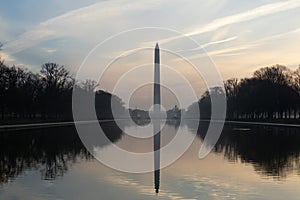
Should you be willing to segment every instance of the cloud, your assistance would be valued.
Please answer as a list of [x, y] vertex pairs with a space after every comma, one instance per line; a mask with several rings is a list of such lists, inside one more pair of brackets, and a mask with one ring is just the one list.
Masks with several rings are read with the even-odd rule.
[[[211, 51], [213, 52], [208, 52], [208, 55], [212, 56], [215, 55], [225, 54], [228, 55], [230, 53], [239, 52], [246, 50], [252, 49], [258, 46], [258, 44], [249, 44], [247, 45], [242, 45], [234, 47], [227, 48], [219, 50]], [[236, 54], [238, 53], [234, 53]]]
[[250, 49], [255, 48], [265, 43], [266, 42], [281, 38], [292, 34], [296, 34], [300, 33], [300, 28], [296, 29], [291, 31], [278, 34], [262, 38], [255, 41], [250, 44], [239, 45], [239, 46], [217, 50], [209, 52], [209, 55], [230, 55], [230, 53], [234, 53], [235, 55], [240, 54], [236, 52], [239, 52]]
[[232, 36], [234, 37], [231, 37], [219, 40], [209, 42], [204, 44], [199, 47], [189, 50], [187, 51], [194, 51], [204, 48], [206, 48], [213, 45], [220, 44], [232, 41], [237, 39], [237, 36]]
[[200, 28], [197, 28], [193, 31], [188, 33], [187, 35], [191, 36], [195, 35], [216, 30], [227, 25], [231, 25], [237, 23], [239, 23], [251, 20], [268, 15], [280, 12], [286, 11], [300, 7], [300, 1], [298, 0], [290, 0], [288, 1], [280, 2], [268, 4], [240, 13], [233, 15], [221, 18], [216, 19], [210, 23], [209, 23], [205, 25]]
[[258, 46], [258, 44], [248, 44], [244, 45], [241, 45], [233, 47], [225, 48], [219, 50], [209, 51], [203, 51], [202, 47], [197, 49], [202, 51], [198, 54], [189, 55], [191, 56], [186, 56], [187, 58], [191, 60], [199, 58], [204, 58], [208, 56], [214, 56], [219, 55], [217, 56], [224, 55], [222, 56], [229, 55], [241, 55], [243, 50], [244, 51], [247, 50], [252, 49]]
[[47, 53], [52, 54], [50, 53], [54, 53], [58, 50], [57, 49], [43, 48], [41, 49]]
[[0, 59], [5, 60], [5, 62], [11, 62], [15, 61], [15, 58], [14, 58], [8, 54], [3, 52], [0, 52]]
[[[10, 54], [15, 54], [40, 43], [47, 40], [52, 39], [64, 37], [74, 37], [77, 35], [83, 35], [87, 38], [86, 32], [90, 34], [97, 31], [94, 30], [101, 30], [101, 27], [105, 25], [111, 24], [110, 19], [115, 16], [121, 16], [126, 12], [130, 13], [130, 11], [135, 10], [139, 10], [148, 8], [152, 6], [156, 6], [159, 1], [157, 0], [153, 2], [149, 3], [141, 2], [137, 2], [133, 4], [128, 0], [120, 0], [118, 1], [106, 1], [100, 2], [68, 12], [62, 15], [52, 18], [40, 23], [35, 27], [29, 30], [22, 34], [14, 40], [11, 41], [6, 44], [3, 49]], [[131, 6], [122, 6], [129, 4]], [[95, 26], [95, 24], [99, 24], [99, 26]], [[107, 30], [108, 32], [111, 30]], [[105, 7], [105, 13], [104, 10]]]
[[10, 39], [10, 38], [9, 34], [7, 30], [9, 29], [8, 23], [0, 16], [0, 25], [1, 29], [0, 34], [0, 40], [1, 38], [0, 43], [2, 44], [6, 41]]
[[238, 36], [234, 36], [232, 37], [227, 38], [220, 40], [214, 41], [201, 45], [202, 48], [206, 48], [212, 45], [219, 44], [232, 41], [238, 38], [236, 37]]
[[[43, 41], [50, 39], [66, 36], [80, 34], [83, 32], [83, 27], [85, 27], [89, 24], [94, 24], [89, 29], [91, 33], [93, 29], [96, 29], [95, 24], [108, 24], [109, 19], [113, 16], [122, 16], [126, 10], [129, 13], [134, 10], [148, 9], [154, 6], [159, 5], [159, 1], [148, 3], [144, 1], [133, 3], [135, 4], [130, 3], [130, 6], [120, 6], [123, 5], [128, 5], [129, 1], [127, 0], [121, 0], [117, 1], [108, 1], [100, 2], [81, 8], [71, 11], [59, 16], [52, 18], [41, 23], [31, 30], [29, 30], [5, 45], [4, 50], [11, 55], [38, 44]], [[216, 19], [200, 27], [195, 27], [192, 31], [188, 31], [185, 35], [192, 36], [216, 30], [225, 26], [250, 20], [267, 15], [300, 7], [300, 0], [291, 0], [287, 1], [267, 4], [247, 11], [229, 16]], [[177, 37], [166, 38], [160, 41], [160, 43], [167, 43], [174, 40], [182, 38], [184, 36], [175, 36]], [[211, 42], [204, 45], [204, 46], [208, 45], [219, 44]], [[105, 8], [105, 12], [98, 12], [104, 10], [102, 9]], [[227, 41], [219, 41], [223, 43]]]
[[[77, 19], [79, 24], [80, 22], [76, 16], [80, 18], [83, 14], [87, 12], [91, 12], [91, 8], [93, 8], [93, 6], [98, 4], [92, 4], [94, 5], [84, 7], [70, 11], [66, 13], [61, 15], [47, 20], [36, 25], [27, 25], [29, 23], [20, 18], [20, 23], [25, 23], [24, 28], [30, 27], [26, 31], [14, 38], [12, 38], [5, 44], [4, 49], [7, 53], [11, 54], [15, 54], [40, 43], [41, 42], [46, 41], [50, 39], [61, 37], [67, 34], [68, 28], [71, 24], [72, 25]], [[12, 27], [15, 25], [11, 22], [10, 26]], [[45, 9], [45, 12], [48, 12], [50, 10]], [[52, 8], [51, 5], [48, 9]], [[18, 26], [19, 21], [16, 25]], [[68, 34], [72, 34], [70, 32]], [[38, 18], [37, 16], [34, 17]], [[1, 23], [1, 17], [0, 20]], [[8, 29], [10, 28], [5, 28]]]
[[237, 39], [237, 36], [232, 36], [234, 37], [231, 37], [223, 39], [210, 42], [204, 44], [198, 47], [190, 49], [186, 49], [177, 51], [177, 53], [183, 52], [198, 51], [208, 47], [213, 45], [220, 44], [232, 41]]
[[[274, 14], [280, 12], [286, 11], [300, 7], [300, 0], [288, 0], [288, 1], [273, 3], [268, 4], [260, 6], [251, 10], [248, 10], [244, 12], [224, 17], [216, 19], [211, 22], [201, 26], [202, 27], [197, 27], [193, 30], [186, 33], [185, 36], [194, 36], [205, 33], [209, 32], [214, 31], [225, 26], [248, 21], [268, 15]], [[182, 38], [184, 36], [174, 36], [176, 37], [167, 38], [158, 42], [161, 44], [166, 43]]]
[[[278, 17], [276, 13], [287, 11], [300, 7], [300, 0], [289, 0], [270, 3], [255, 7], [259, 1], [250, 2], [246, 4], [227, 0], [220, 1], [216, 0], [212, 1], [198, 0], [186, 2], [166, 0], [162, 2], [158, 0], [148, 1], [113, 0], [94, 3], [94, 4], [70, 11], [62, 15], [52, 18], [33, 26], [23, 25], [29, 29], [17, 37], [12, 39], [18, 33], [14, 28], [24, 21], [22, 19], [17, 23], [9, 19], [0, 19], [0, 26], [5, 23], [4, 29], [0, 35], [6, 34], [10, 37], [5, 44], [1, 53], [6, 53], [5, 57], [13, 63], [26, 63], [28, 67], [38, 66], [43, 62], [51, 60], [65, 64], [75, 71], [86, 55], [94, 45], [114, 34], [133, 28], [138, 28], [143, 26], [156, 27], [164, 27], [170, 29], [176, 29], [184, 33], [173, 38], [174, 34], [158, 34], [158, 40], [153, 41], [156, 37], [146, 37], [141, 34], [141, 38], [133, 37], [129, 38], [119, 45], [112, 46], [108, 48], [91, 63], [95, 66], [95, 70], [99, 70], [99, 63], [109, 59], [113, 56], [126, 56], [133, 51], [129, 49], [140, 41], [145, 45], [136, 45], [140, 47], [147, 46], [153, 46], [154, 42], [159, 41], [163, 48], [176, 47], [175, 51], [182, 48], [189, 58], [201, 56], [201, 47], [209, 48], [209, 54], [220, 57], [225, 60], [231, 56], [252, 53], [257, 55], [258, 50], [267, 51], [263, 48], [259, 49], [260, 45], [271, 42], [290, 33], [291, 32], [276, 34], [296, 27], [298, 23], [295, 19], [300, 18], [296, 12], [284, 13], [281, 23], [277, 23]], [[184, 40], [186, 36], [194, 36], [200, 45], [190, 45]], [[292, 45], [293, 41], [287, 41], [281, 45], [287, 47]], [[260, 19], [250, 24], [238, 24], [256, 19]], [[121, 52], [119, 46], [128, 48], [128, 52]], [[263, 20], [265, 16], [274, 14], [274, 18]], [[271, 30], [268, 26], [270, 21], [275, 22]], [[227, 16], [228, 8], [235, 13]], [[257, 39], [267, 34], [272, 36], [261, 39]], [[244, 60], [245, 65], [250, 61]], [[247, 6], [252, 6], [246, 10]], [[250, 28], [252, 30], [244, 30]]]
[[[256, 48], [262, 45], [267, 42], [271, 41], [294, 34], [299, 34], [300, 32], [300, 28], [298, 28], [287, 32], [281, 33], [274, 35], [258, 39], [258, 40], [251, 42], [247, 44], [242, 44], [235, 46], [232, 47], [219, 49], [211, 51], [207, 51], [207, 53], [202, 53], [194, 55], [188, 56], [189, 59], [192, 59], [204, 57], [208, 55], [211, 56], [232, 56], [239, 55], [243, 54], [243, 50], [244, 51]], [[208, 46], [212, 44], [217, 44], [234, 40], [236, 39], [236, 36], [228, 38], [227, 38], [223, 40], [211, 42], [205, 44], [198, 48], [193, 49], [189, 50], [185, 50], [182, 52], [197, 51], [203, 52], [203, 48]]]
[[40, 42], [44, 40], [49, 39], [53, 36], [54, 36], [56, 32], [53, 30], [52, 30], [45, 28], [44, 29], [40, 28], [36, 28], [36, 29], [27, 32], [21, 35], [18, 39], [13, 41], [6, 44], [5, 44], [3, 49], [11, 54], [14, 54], [19, 52], [25, 49], [35, 45]]

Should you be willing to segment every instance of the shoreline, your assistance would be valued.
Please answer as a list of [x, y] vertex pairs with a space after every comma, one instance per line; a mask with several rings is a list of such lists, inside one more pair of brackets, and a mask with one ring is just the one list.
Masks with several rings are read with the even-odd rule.
[[47, 128], [65, 126], [69, 126], [77, 124], [83, 124], [81, 125], [88, 124], [102, 122], [106, 122], [113, 121], [110, 119], [106, 119], [108, 120], [98, 120], [80, 121], [75, 122], [73, 121], [64, 121], [50, 122], [30, 123], [16, 124], [12, 124], [0, 125], [0, 131], [19, 130], [31, 129], [38, 128]]
[[[4, 124], [0, 124], [0, 131], [13, 130], [27, 129], [38, 128], [45, 128], [63, 126], [68, 126], [76, 124], [74, 123], [83, 124], [87, 124], [100, 122], [106, 122], [113, 121], [113, 119], [107, 119], [103, 120], [98, 120], [76, 121], [78, 122], [63, 120], [59, 121], [55, 120], [36, 120], [32, 121], [26, 120], [20, 120], [18, 124], [12, 122], [17, 122], [12, 120], [11, 119], [10, 123]], [[241, 124], [269, 126], [273, 126], [290, 127], [300, 128], [300, 120], [288, 119], [286, 120], [252, 120], [248, 121], [244, 120], [225, 120], [225, 124]], [[208, 119], [202, 119], [199, 121], [206, 122], [210, 122], [210, 120]], [[198, 120], [200, 119], [191, 118], [187, 118], [184, 120]], [[214, 122], [221, 122], [223, 121], [217, 120], [211, 120]], [[127, 120], [125, 119], [114, 119], [117, 120]]]

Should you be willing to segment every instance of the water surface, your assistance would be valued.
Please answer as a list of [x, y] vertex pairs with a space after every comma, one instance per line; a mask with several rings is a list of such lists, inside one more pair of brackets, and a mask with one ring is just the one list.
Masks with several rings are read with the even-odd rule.
[[[169, 123], [162, 129], [161, 136], [162, 146], [168, 144], [176, 134], [184, 134], [188, 137], [196, 135], [194, 142], [185, 154], [172, 165], [161, 170], [159, 195], [155, 194], [153, 173], [135, 174], [123, 173], [106, 167], [91, 156], [82, 144], [73, 126], [58, 127], [39, 129], [11, 131], [0, 131], [0, 199], [20, 199], [24, 200], [39, 199], [43, 200], [62, 199], [78, 200], [83, 199], [126, 199], [130, 200], [135, 199], [299, 199], [300, 193], [299, 189], [300, 185], [300, 130], [296, 128], [290, 128], [248, 125], [226, 125], [222, 134], [214, 150], [209, 156], [202, 160], [198, 159], [198, 153], [208, 125], [202, 122], [197, 129], [189, 121], [180, 123]], [[153, 148], [153, 139], [137, 139], [125, 134], [111, 122], [101, 123], [109, 139], [121, 148], [135, 152], [150, 152]], [[138, 130], [136, 125], [126, 125], [122, 127], [127, 131], [133, 132]], [[111, 144], [102, 142], [99, 148], [108, 148]]]

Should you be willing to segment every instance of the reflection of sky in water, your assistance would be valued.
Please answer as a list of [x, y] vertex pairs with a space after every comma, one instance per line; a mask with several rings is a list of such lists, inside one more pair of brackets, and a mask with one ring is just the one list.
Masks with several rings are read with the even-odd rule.
[[[187, 152], [180, 159], [170, 166], [161, 171], [161, 188], [158, 196], [155, 195], [154, 186], [153, 173], [139, 174], [130, 174], [118, 172], [110, 169], [95, 161], [78, 161], [73, 164], [64, 175], [50, 181], [41, 180], [40, 168], [25, 171], [14, 179], [0, 186], [0, 199], [48, 200], [67, 199], [73, 200], [86, 199], [128, 199], [132, 200], [137, 199], [211, 199], [215, 200], [222, 199], [298, 199], [300, 193], [298, 189], [300, 185], [300, 178], [295, 171], [283, 179], [278, 179], [265, 176], [255, 171], [254, 166], [250, 163], [242, 162], [240, 159], [235, 162], [231, 162], [226, 159], [222, 153], [213, 153], [203, 160], [199, 160], [197, 157], [201, 142], [198, 136]], [[124, 138], [117, 143], [127, 143]], [[127, 140], [133, 145], [135, 141]], [[169, 136], [162, 136], [167, 139]], [[172, 126], [169, 130], [174, 130]], [[182, 128], [187, 131], [186, 127]]]

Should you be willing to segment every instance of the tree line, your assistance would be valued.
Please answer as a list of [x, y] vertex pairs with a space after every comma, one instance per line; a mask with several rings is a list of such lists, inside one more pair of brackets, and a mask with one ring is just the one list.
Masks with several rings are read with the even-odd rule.
[[109, 93], [102, 91], [96, 91], [97, 83], [93, 81], [89, 80], [80, 83], [76, 83], [75, 80], [67, 69], [63, 66], [56, 63], [44, 63], [39, 73], [33, 73], [25, 69], [14, 66], [7, 66], [2, 59], [0, 62], [0, 116], [1, 120], [12, 119], [47, 119], [72, 120], [72, 92], [75, 86], [83, 95], [89, 95], [95, 92], [96, 106], [99, 112], [97, 112], [98, 118], [112, 118], [110, 103], [112, 101], [121, 108], [123, 108], [123, 102], [117, 97]]
[[[98, 119], [109, 119], [114, 118], [111, 109], [111, 104], [116, 107], [120, 116], [125, 112], [125, 108], [121, 99], [115, 95], [96, 89], [98, 85], [95, 81], [87, 80], [78, 84], [68, 70], [63, 66], [56, 63], [44, 63], [39, 73], [34, 73], [22, 68], [14, 66], [8, 66], [0, 58], [0, 120], [21, 118], [22, 119], [47, 119], [72, 120], [72, 94], [74, 87], [81, 92], [83, 96], [88, 95], [95, 94], [95, 106]], [[226, 94], [227, 100], [227, 119], [300, 119], [300, 68], [293, 70], [281, 65], [272, 65], [274, 66], [265, 67], [255, 71], [252, 77], [240, 79], [233, 78], [224, 82], [225, 91], [220, 87], [211, 88], [203, 94], [200, 100], [188, 107], [186, 114], [188, 116], [193, 116], [195, 110], [195, 106], [199, 106], [201, 118], [210, 118], [211, 112], [211, 95], [217, 97]]]
[[192, 110], [193, 112], [195, 106], [199, 106], [201, 118], [210, 118], [211, 110], [211, 96], [213, 95], [217, 98], [225, 93], [227, 98], [227, 119], [296, 119], [296, 118], [300, 119], [300, 66], [297, 70], [292, 70], [282, 65], [275, 65], [261, 68], [254, 72], [253, 77], [240, 79], [233, 78], [224, 82], [225, 91], [220, 87], [211, 88], [203, 94], [200, 100], [189, 107], [187, 111], [187, 115], [193, 115]]

